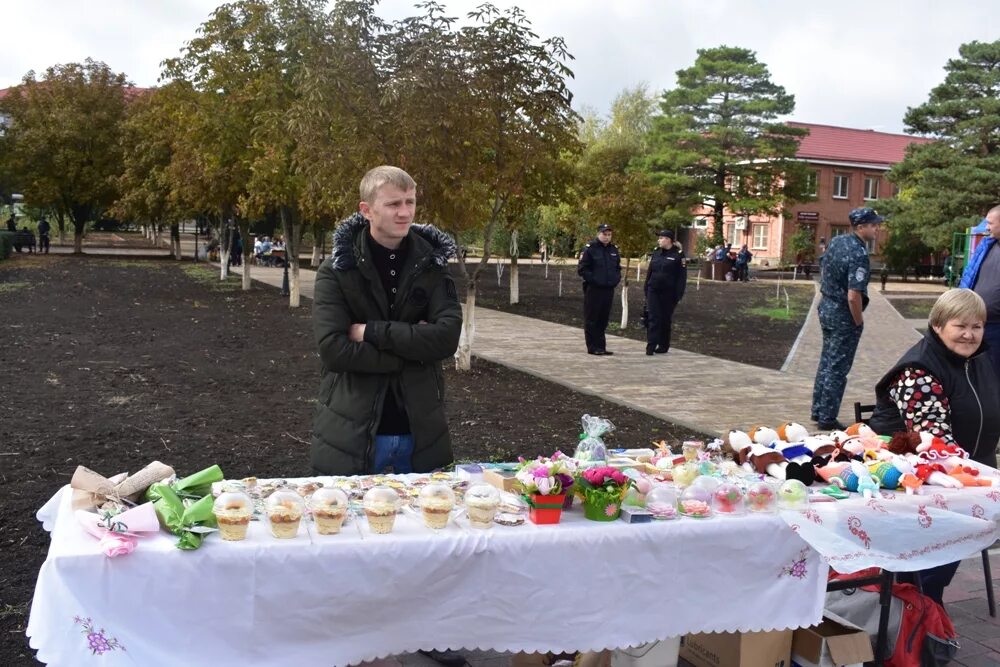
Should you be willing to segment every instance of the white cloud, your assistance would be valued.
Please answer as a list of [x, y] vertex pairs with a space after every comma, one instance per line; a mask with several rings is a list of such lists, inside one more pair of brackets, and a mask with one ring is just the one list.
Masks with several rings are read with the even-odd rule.
[[[848, 0], [811, 4], [798, 0], [668, 0], [544, 0], [493, 0], [497, 6], [522, 5], [540, 36], [562, 35], [576, 58], [570, 65], [577, 76], [571, 85], [577, 103], [605, 111], [613, 97], [624, 88], [645, 80], [655, 92], [675, 85], [675, 72], [693, 64], [697, 49], [725, 44], [753, 49], [769, 67], [774, 81], [796, 96], [795, 120], [900, 131], [905, 107], [923, 103], [932, 87], [942, 81], [945, 62], [957, 55], [959, 45], [972, 40], [993, 41], [1000, 33], [1000, 4], [989, 0], [953, 0], [947, 4], [932, 0]], [[162, 59], [175, 56], [219, 2], [213, 0], [37, 0], [11, 3], [4, 9], [5, 47], [0, 66], [0, 88], [17, 83], [29, 68], [41, 72], [49, 65], [92, 57], [126, 73], [137, 85], [156, 85]], [[387, 20], [414, 13], [411, 0], [383, 0], [378, 11]], [[462, 17], [483, 0], [443, 0], [450, 14]]]

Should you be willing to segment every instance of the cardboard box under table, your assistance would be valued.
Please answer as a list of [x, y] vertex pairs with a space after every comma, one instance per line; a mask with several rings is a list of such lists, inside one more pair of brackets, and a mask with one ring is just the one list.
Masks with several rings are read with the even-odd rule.
[[791, 629], [765, 632], [702, 633], [686, 635], [679, 656], [696, 667], [784, 667], [789, 664], [793, 634]]
[[801, 667], [857, 667], [874, 657], [869, 637], [864, 630], [833, 614], [826, 612], [823, 621], [819, 625], [796, 630], [793, 635], [792, 650], [792, 664]]

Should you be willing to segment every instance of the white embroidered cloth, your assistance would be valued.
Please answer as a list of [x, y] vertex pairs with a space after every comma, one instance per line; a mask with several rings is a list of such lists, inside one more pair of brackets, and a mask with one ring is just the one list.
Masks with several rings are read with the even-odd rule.
[[990, 546], [1000, 537], [1000, 487], [975, 487], [948, 489], [924, 485], [920, 495], [908, 495], [902, 492], [880, 491], [879, 497], [866, 500], [855, 493], [847, 500], [828, 503], [813, 503], [806, 511], [781, 511], [782, 518], [825, 559], [833, 569], [847, 574], [871, 567], [878, 567], [897, 572], [914, 571], [960, 560]]
[[310, 523], [295, 540], [273, 540], [262, 523], [253, 522], [246, 542], [225, 543], [214, 533], [197, 551], [181, 552], [166, 532], [141, 541], [134, 554], [109, 560], [73, 518], [66, 486], [39, 511], [38, 517], [53, 534], [49, 554], [39, 573], [27, 633], [40, 661], [58, 667], [87, 666], [97, 652], [103, 665], [265, 666], [301, 664], [340, 665], [421, 649], [474, 648], [506, 651], [591, 650], [629, 646], [692, 632], [781, 629], [812, 625], [821, 619], [828, 567], [777, 515], [681, 520], [638, 525], [586, 521], [577, 507], [554, 526], [495, 527], [484, 532], [468, 528], [462, 519], [437, 534], [423, 527], [418, 517], [401, 514], [391, 535], [372, 535], [362, 519], [334, 537], [315, 534]]

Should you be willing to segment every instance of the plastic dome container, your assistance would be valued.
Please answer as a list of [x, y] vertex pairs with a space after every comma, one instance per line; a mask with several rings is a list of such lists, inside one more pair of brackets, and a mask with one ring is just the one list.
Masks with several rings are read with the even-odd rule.
[[270, 525], [272, 534], [278, 539], [290, 539], [296, 537], [305, 506], [303, 498], [296, 492], [290, 489], [278, 489], [268, 497], [265, 504], [266, 512]]
[[713, 493], [704, 488], [691, 485], [682, 492], [678, 503], [678, 507], [681, 514], [694, 518], [709, 518], [712, 514]]
[[759, 481], [750, 485], [747, 491], [746, 497], [748, 507], [751, 512], [774, 512], [776, 508], [777, 495], [774, 486], [763, 481]]
[[500, 493], [498, 489], [488, 484], [480, 483], [469, 487], [464, 496], [465, 505], [468, 513], [470, 525], [475, 528], [489, 528], [493, 525], [493, 521], [500, 503]]
[[393, 528], [397, 511], [401, 502], [400, 497], [395, 490], [387, 486], [374, 486], [365, 493], [362, 504], [367, 518], [371, 532], [378, 534], [386, 534], [391, 532]]
[[213, 504], [213, 512], [217, 521], [221, 538], [226, 541], [240, 541], [245, 539], [250, 521], [253, 513], [253, 502], [249, 495], [239, 490], [229, 489], [218, 496]]
[[702, 475], [696, 478], [691, 484], [691, 486], [702, 488], [714, 494], [715, 492], [723, 483], [721, 479], [716, 477]]
[[674, 466], [672, 473], [673, 481], [677, 486], [682, 488], [690, 485], [700, 474], [696, 466], [689, 463], [685, 463], [678, 466]]
[[655, 485], [646, 495], [646, 508], [652, 515], [654, 519], [661, 520], [671, 520], [677, 518], [678, 514], [677, 508], [678, 496], [675, 488], [668, 485]]
[[731, 482], [722, 482], [715, 490], [713, 494], [714, 504], [715, 511], [720, 514], [732, 515], [736, 515], [744, 513], [744, 495], [742, 489], [737, 485]]
[[319, 534], [328, 535], [339, 533], [347, 515], [349, 504], [347, 495], [342, 489], [322, 487], [315, 490], [309, 499], [308, 504], [313, 516]]
[[791, 509], [796, 510], [807, 509], [809, 505], [808, 496], [808, 489], [805, 484], [798, 480], [787, 480], [780, 485], [778, 492], [778, 506], [782, 509]]
[[430, 528], [439, 530], [446, 527], [451, 511], [455, 505], [455, 494], [448, 485], [440, 483], [432, 483], [423, 487], [419, 494], [419, 502], [425, 525]]
[[700, 455], [705, 449], [705, 445], [703, 441], [691, 440], [693, 441], [684, 441], [681, 448], [684, 459], [688, 462], [693, 462], [698, 461]]

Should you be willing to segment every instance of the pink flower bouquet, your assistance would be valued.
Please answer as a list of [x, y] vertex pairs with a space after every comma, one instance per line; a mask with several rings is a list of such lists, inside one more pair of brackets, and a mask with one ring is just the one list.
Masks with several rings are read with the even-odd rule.
[[577, 478], [576, 492], [583, 500], [585, 515], [588, 519], [600, 521], [609, 521], [617, 519], [620, 514], [622, 500], [630, 484], [630, 479], [619, 470], [615, 468], [606, 466], [589, 468], [578, 473]]

